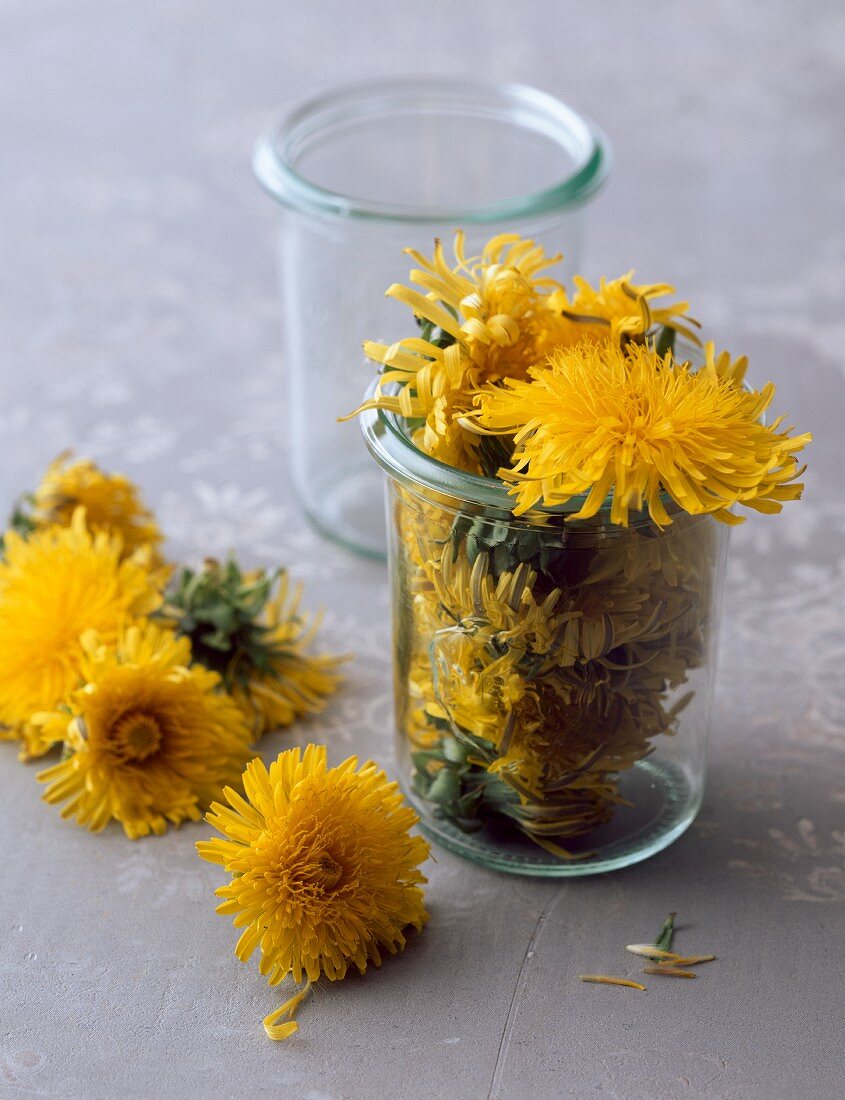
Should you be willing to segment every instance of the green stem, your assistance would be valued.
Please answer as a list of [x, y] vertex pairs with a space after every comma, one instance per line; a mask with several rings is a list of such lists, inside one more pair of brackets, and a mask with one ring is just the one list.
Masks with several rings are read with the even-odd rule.
[[654, 946], [662, 950], [669, 951], [671, 949], [675, 928], [674, 922], [676, 916], [676, 912], [671, 912], [667, 917], [655, 942]]

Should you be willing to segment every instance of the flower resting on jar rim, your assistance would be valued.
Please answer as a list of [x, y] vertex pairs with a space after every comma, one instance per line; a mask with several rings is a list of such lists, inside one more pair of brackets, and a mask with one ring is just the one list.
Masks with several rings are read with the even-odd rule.
[[383, 367], [374, 395], [356, 411], [376, 408], [400, 417], [415, 445], [432, 457], [465, 471], [503, 479], [517, 498], [516, 514], [538, 506], [557, 507], [586, 494], [571, 518], [586, 518], [608, 508], [610, 523], [625, 526], [644, 506], [659, 526], [671, 522], [661, 498], [666, 494], [690, 514], [710, 514], [724, 523], [740, 522], [730, 510], [736, 504], [771, 513], [802, 494], [796, 455], [811, 438], [761, 423], [775, 392], [771, 382], [757, 392], [742, 389], [747, 363], [704, 344], [704, 364], [697, 370], [674, 350], [677, 335], [700, 344], [686, 302], [658, 303], [675, 290], [667, 284], [635, 285], [632, 273], [593, 286], [577, 275], [570, 290], [544, 272], [554, 261], [535, 242], [507, 233], [491, 239], [478, 257], [466, 257], [463, 233], [456, 233], [454, 268], [446, 263], [439, 240], [430, 259], [409, 249], [418, 266], [409, 275], [414, 287], [394, 285], [386, 293], [412, 309], [421, 332], [389, 345], [365, 342], [365, 352]]
[[514, 380], [478, 395], [475, 420], [481, 429], [514, 437], [513, 466], [498, 471], [516, 498], [516, 515], [540, 504], [561, 506], [586, 493], [572, 520], [594, 517], [611, 496], [610, 522], [627, 527], [630, 514], [647, 506], [651, 518], [661, 527], [672, 522], [662, 502], [664, 492], [689, 515], [710, 514], [726, 523], [742, 522], [728, 510], [737, 503], [762, 512], [780, 512], [783, 501], [799, 498], [803, 485], [795, 481], [801, 474], [795, 455], [810, 440], [808, 435], [791, 437], [778, 420], [768, 427], [760, 421], [775, 392], [770, 383], [761, 392], [745, 390], [714, 371], [694, 372], [688, 364], [675, 362], [670, 352], [662, 357], [646, 344], [586, 344], [553, 353], [546, 364], [531, 369], [529, 381]]

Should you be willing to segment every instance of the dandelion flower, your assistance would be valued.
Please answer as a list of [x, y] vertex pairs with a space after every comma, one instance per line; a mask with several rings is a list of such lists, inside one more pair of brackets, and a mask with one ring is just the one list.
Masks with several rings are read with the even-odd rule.
[[411, 307], [419, 318], [452, 337], [484, 375], [512, 374], [518, 365], [528, 366], [536, 359], [539, 330], [536, 322], [547, 292], [559, 284], [540, 273], [560, 261], [560, 255], [548, 257], [542, 247], [515, 234], [502, 234], [488, 241], [479, 257], [466, 258], [463, 232], [457, 231], [454, 248], [457, 266], [452, 268], [445, 262], [441, 244], [437, 240], [431, 261], [413, 248], [406, 251], [420, 266], [410, 272], [410, 280], [427, 294], [396, 284], [388, 288], [387, 295]]
[[743, 385], [748, 365], [747, 357], [742, 356], [733, 361], [728, 351], [722, 351], [717, 355], [713, 341], [708, 341], [704, 346], [705, 361], [701, 370], [702, 374], [707, 374], [722, 378], [726, 378], [736, 385]]
[[[114, 641], [121, 624], [154, 611], [163, 600], [156, 582], [145, 561], [134, 557], [124, 559], [122, 537], [102, 531], [93, 535], [86, 526], [84, 508], [76, 511], [68, 528], [54, 527], [32, 533], [27, 540], [10, 531], [5, 539], [5, 558], [0, 563], [0, 721], [6, 728], [6, 736], [17, 737], [33, 712], [55, 709], [78, 683], [83, 656], [80, 637], [85, 630], [95, 629], [106, 643]], [[45, 751], [43, 741], [30, 747], [32, 752]]]
[[137, 487], [124, 476], [104, 472], [91, 459], [83, 458], [70, 462], [70, 452], [65, 452], [50, 465], [32, 498], [32, 511], [28, 518], [35, 530], [54, 525], [69, 527], [76, 507], [85, 507], [88, 527], [94, 532], [119, 533], [123, 540], [123, 554], [128, 557], [142, 546], [149, 546], [154, 550], [162, 542], [162, 536], [151, 512], [142, 502]]
[[[543, 358], [556, 343], [556, 330], [567, 325], [559, 312], [549, 310], [550, 292], [559, 285], [541, 273], [561, 257], [548, 257], [539, 245], [510, 233], [491, 238], [477, 258], [465, 256], [463, 232], [457, 232], [455, 242], [456, 267], [446, 263], [441, 243], [437, 240], [431, 260], [411, 248], [407, 252], [420, 265], [409, 273], [415, 288], [394, 284], [385, 293], [413, 310], [421, 329], [420, 336], [408, 338], [389, 346], [367, 340], [364, 353], [384, 367], [376, 397], [356, 411], [376, 407], [426, 421], [416, 439], [423, 450], [442, 461], [478, 472], [478, 438], [462, 430], [455, 419], [471, 406], [473, 395], [480, 386], [507, 377], [524, 377], [530, 365]], [[398, 394], [384, 391], [393, 384], [399, 385]]]
[[678, 302], [656, 305], [653, 300], [675, 294], [675, 288], [667, 284], [648, 284], [638, 285], [633, 283], [634, 272], [630, 271], [613, 281], [601, 278], [598, 287], [594, 287], [585, 279], [579, 276], [573, 278], [574, 291], [570, 297], [565, 291], [557, 292], [550, 303], [552, 307], [560, 309], [563, 316], [577, 325], [573, 344], [585, 339], [603, 341], [608, 339], [617, 343], [626, 338], [641, 338], [654, 333], [662, 326], [679, 333], [698, 345], [699, 339], [691, 325], [697, 327], [699, 323], [687, 316], [688, 302]]
[[339, 668], [346, 658], [310, 652], [321, 617], [308, 618], [300, 610], [302, 585], [292, 586], [285, 570], [270, 573], [260, 570], [245, 573], [233, 559], [223, 565], [209, 559], [200, 570], [183, 569], [169, 606], [179, 632], [191, 637], [194, 659], [217, 671], [248, 717], [257, 737], [266, 731], [291, 724], [297, 718], [318, 712], [340, 683]]
[[49, 740], [64, 739], [66, 758], [38, 775], [48, 785], [43, 798], [50, 803], [65, 803], [61, 816], [71, 817], [94, 832], [102, 830], [111, 819], [120, 823], [129, 839], [166, 832], [168, 821], [175, 826], [186, 820], [197, 820], [227, 783], [237, 783], [250, 753], [248, 728], [240, 708], [221, 689], [218, 675], [200, 666], [190, 667], [190, 642], [157, 625], [148, 623], [131, 625], [113, 645], [104, 645], [94, 631], [84, 635], [81, 673], [85, 685], [70, 694], [65, 710], [34, 715], [33, 724], [44, 729]]
[[427, 919], [421, 885], [426, 881], [418, 867], [429, 855], [426, 840], [408, 833], [419, 819], [404, 803], [399, 790], [372, 761], [359, 767], [355, 756], [329, 769], [324, 746], [309, 745], [302, 754], [297, 747], [280, 754], [268, 769], [259, 758], [250, 762], [243, 776], [246, 801], [230, 789], [224, 792], [230, 807], [214, 804], [206, 819], [225, 836], [196, 844], [201, 857], [231, 872], [233, 880], [216, 891], [224, 899], [217, 912], [234, 916], [234, 925], [243, 930], [235, 950], [244, 963], [260, 947], [260, 971], [273, 986], [289, 975], [309, 985], [264, 1022], [272, 1038], [284, 1038], [297, 1028], [291, 1021], [274, 1027], [276, 1019], [292, 1014], [310, 984], [323, 975], [330, 980], [342, 979], [352, 966], [364, 973], [369, 963], [379, 966], [383, 950], [393, 954], [405, 947], [405, 930], [409, 925], [420, 931]]
[[709, 514], [726, 523], [742, 522], [728, 510], [737, 503], [768, 514], [781, 511], [783, 501], [800, 498], [803, 486], [794, 480], [801, 474], [795, 455], [812, 438], [808, 435], [790, 437], [788, 429], [779, 431], [781, 418], [766, 426], [760, 421], [775, 392], [771, 383], [758, 392], [744, 390], [714, 370], [696, 372], [686, 363], [674, 363], [670, 354], [662, 358], [646, 345], [631, 343], [623, 349], [610, 344], [582, 344], [554, 354], [547, 365], [532, 368], [530, 381], [512, 380], [479, 396], [477, 419], [482, 430], [516, 435], [513, 468], [499, 471], [518, 501], [515, 512], [520, 514], [541, 503], [547, 506], [563, 505], [583, 493], [587, 497], [571, 519], [594, 517], [612, 493], [610, 521], [627, 526], [630, 510], [640, 511], [645, 503], [654, 522], [663, 527], [672, 522], [661, 497], [665, 493], [689, 514]]
[[287, 573], [282, 570], [277, 594], [267, 602], [261, 625], [266, 632], [266, 641], [271, 653], [265, 668], [256, 667], [241, 680], [237, 663], [233, 669], [235, 698], [247, 712], [253, 714], [258, 733], [289, 725], [297, 718], [320, 711], [339, 684], [339, 666], [347, 658], [324, 654], [312, 654], [307, 651], [313, 640], [320, 623], [320, 615], [308, 620], [299, 610], [302, 592], [302, 585], [291, 586]]

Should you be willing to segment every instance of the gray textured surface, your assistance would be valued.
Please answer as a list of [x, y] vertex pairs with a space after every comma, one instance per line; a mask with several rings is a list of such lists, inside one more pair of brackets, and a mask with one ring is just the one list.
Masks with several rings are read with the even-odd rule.
[[[841, 492], [845, 267], [842, 109], [845, 67], [845, 13], [839, 3], [563, 4], [489, 2], [215, 3], [199, 0], [5, 0], [0, 6], [0, 194], [2, 198], [0, 498], [7, 501], [68, 443], [141, 479], [180, 555], [241, 548], [260, 561], [287, 561], [329, 609], [326, 640], [359, 653], [346, 689], [320, 720], [265, 742], [268, 755], [307, 736], [390, 763], [387, 606], [384, 571], [320, 543], [300, 521], [285, 477], [271, 207], [249, 176], [252, 137], [294, 100], [345, 78], [428, 70], [534, 80], [602, 121], [617, 147], [616, 177], [596, 206], [589, 272], [637, 266], [642, 277], [676, 281], [723, 344], [752, 357], [754, 379], [779, 382], [779, 407], [816, 436], [805, 502], [777, 521], [751, 520], [734, 540], [708, 794], [698, 824], [669, 851], [623, 874], [561, 886], [499, 877], [440, 853], [430, 867], [431, 925], [403, 956], [364, 978], [322, 988], [301, 1011], [302, 1032], [286, 1045], [267, 1042], [259, 1020], [279, 1002], [254, 969], [236, 963], [232, 927], [214, 914], [211, 892], [221, 876], [192, 853], [201, 825], [133, 846], [114, 830], [93, 838], [39, 802], [34, 776], [3, 749], [3, 884], [0, 902], [0, 1094], [79, 1097], [280, 1095], [321, 1100], [348, 1098], [832, 1097], [841, 1095], [845, 893], [845, 625], [845, 501]], [[648, 937], [670, 907], [681, 911], [685, 945], [721, 956], [695, 983], [655, 983], [645, 994], [578, 984], [579, 971], [624, 967], [620, 944]]]

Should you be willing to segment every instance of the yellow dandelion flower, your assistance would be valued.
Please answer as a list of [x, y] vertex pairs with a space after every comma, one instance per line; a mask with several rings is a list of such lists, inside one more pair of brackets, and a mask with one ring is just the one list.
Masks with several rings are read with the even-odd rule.
[[243, 681], [239, 677], [238, 656], [231, 670], [234, 697], [254, 721], [257, 734], [289, 725], [296, 719], [319, 712], [340, 684], [339, 668], [347, 657], [308, 653], [320, 626], [321, 616], [306, 617], [299, 610], [303, 590], [301, 584], [291, 587], [287, 573], [283, 572], [280, 577], [278, 593], [268, 601], [260, 620], [264, 643], [270, 655], [265, 668], [252, 667]]
[[538, 675], [525, 666], [518, 651], [499, 652], [487, 643], [484, 633], [469, 627], [443, 632], [432, 645], [437, 651], [436, 703], [429, 703], [425, 711], [441, 730], [447, 725], [452, 736], [442, 736], [439, 744], [415, 753], [415, 789], [454, 820], [470, 811], [470, 820], [491, 813], [509, 816], [525, 834], [545, 847], [548, 839], [577, 836], [608, 818], [620, 800], [617, 776], [647, 755], [654, 737], [672, 734], [681, 704], [673, 709], [664, 704], [664, 683], [660, 675], [631, 683], [629, 676], [605, 671], [601, 679], [589, 671], [547, 669]]
[[428, 569], [440, 607], [457, 621], [462, 620], [495, 639], [497, 647], [506, 647], [513, 652], [543, 654], [550, 651], [565, 620], [553, 615], [561, 593], [559, 589], [552, 590], [541, 600], [536, 599], [534, 592], [536, 573], [524, 562], [511, 571], [503, 571], [495, 582], [491, 573], [488, 552], [479, 553], [471, 567], [464, 554], [455, 555], [451, 546], [445, 546], [438, 562]]
[[225, 836], [196, 844], [200, 856], [232, 873], [232, 881], [216, 891], [224, 899], [217, 912], [234, 916], [234, 926], [243, 929], [235, 953], [244, 962], [260, 947], [260, 971], [273, 986], [290, 974], [299, 983], [305, 976], [308, 986], [264, 1021], [270, 1038], [284, 1038], [297, 1029], [292, 1020], [277, 1026], [276, 1020], [293, 1012], [310, 984], [323, 975], [330, 980], [342, 979], [353, 965], [363, 974], [369, 963], [380, 966], [382, 950], [393, 954], [405, 946], [405, 930], [409, 925], [420, 931], [427, 919], [421, 886], [426, 880], [418, 868], [428, 855], [428, 843], [408, 833], [419, 819], [404, 803], [398, 788], [370, 761], [359, 768], [355, 756], [329, 769], [324, 746], [309, 745], [302, 754], [297, 747], [280, 754], [268, 769], [259, 758], [249, 763], [243, 778], [246, 800], [227, 788], [228, 807], [214, 803], [206, 820]]
[[[491, 238], [478, 257], [466, 258], [463, 232], [457, 231], [454, 248], [457, 266], [448, 265], [438, 240], [431, 260], [411, 248], [407, 252], [420, 266], [409, 273], [413, 288], [395, 284], [385, 293], [411, 308], [421, 324], [421, 336], [403, 339], [390, 346], [368, 341], [364, 345], [365, 354], [384, 367], [376, 397], [356, 411], [376, 407], [426, 421], [416, 440], [423, 450], [440, 460], [478, 472], [477, 440], [454, 423], [456, 418], [471, 406], [472, 396], [481, 385], [508, 377], [525, 377], [528, 367], [544, 357], [557, 341], [555, 330], [566, 324], [559, 311], [548, 310], [549, 295], [558, 284], [541, 273], [561, 257], [548, 257], [540, 246], [510, 233]], [[395, 384], [400, 388], [396, 394], [384, 391]]]
[[72, 461], [70, 452], [65, 452], [50, 465], [32, 498], [32, 510], [29, 519], [36, 529], [54, 525], [69, 526], [77, 506], [85, 507], [88, 527], [94, 532], [119, 533], [122, 537], [124, 555], [128, 557], [142, 546], [150, 546], [154, 551], [163, 539], [152, 513], [141, 501], [138, 488], [124, 476], [104, 472], [91, 459], [83, 458]]
[[540, 246], [515, 234], [503, 234], [493, 238], [486, 244], [480, 256], [468, 259], [465, 254], [463, 232], [457, 231], [454, 248], [457, 266], [451, 269], [445, 261], [441, 244], [437, 241], [431, 261], [413, 248], [406, 251], [420, 266], [410, 272], [410, 281], [423, 289], [427, 294], [394, 283], [386, 294], [411, 307], [416, 315], [454, 338], [473, 362], [486, 374], [513, 373], [515, 365], [529, 366], [536, 354], [534, 322], [545, 292], [558, 286], [557, 282], [539, 273], [560, 261], [560, 255], [548, 257]]
[[733, 361], [728, 351], [722, 351], [717, 355], [713, 341], [708, 341], [704, 346], [705, 362], [701, 369], [702, 373], [728, 379], [733, 383], [740, 386], [743, 384], [748, 365], [748, 357], [742, 356]]
[[550, 307], [557, 309], [576, 326], [573, 343], [585, 339], [618, 341], [623, 338], [641, 338], [662, 326], [672, 329], [698, 345], [699, 339], [692, 326], [698, 327], [698, 323], [687, 315], [688, 303], [680, 301], [657, 306], [653, 300], [675, 294], [675, 288], [667, 284], [649, 284], [637, 285], [633, 283], [634, 272], [630, 271], [615, 280], [601, 278], [598, 287], [594, 287], [585, 279], [579, 276], [573, 278], [574, 291], [570, 297], [564, 290], [557, 291], [550, 302]]
[[93, 630], [84, 635], [81, 673], [85, 685], [70, 694], [64, 711], [34, 715], [33, 724], [44, 729], [49, 738], [63, 737], [67, 757], [38, 775], [48, 785], [43, 798], [50, 803], [66, 803], [61, 814], [96, 832], [115, 819], [130, 839], [166, 832], [167, 825], [198, 819], [227, 783], [237, 783], [250, 753], [248, 728], [240, 708], [222, 691], [219, 676], [201, 666], [190, 667], [190, 641], [150, 622], [128, 627], [113, 645], [105, 645]]
[[[27, 540], [10, 531], [5, 538], [5, 557], [0, 563], [0, 719], [7, 737], [21, 736], [23, 726], [35, 711], [55, 709], [78, 683], [83, 656], [80, 637], [85, 630], [96, 629], [106, 643], [114, 640], [122, 623], [153, 612], [163, 601], [156, 576], [143, 560], [123, 557], [122, 537], [102, 531], [93, 535], [86, 527], [84, 508], [75, 511], [69, 527], [53, 527], [32, 533]], [[35, 736], [30, 752], [44, 751], [49, 746]]]
[[482, 751], [489, 747], [497, 753], [503, 751], [503, 742], [510, 740], [512, 729], [508, 719], [516, 707], [534, 687], [518, 666], [520, 655], [507, 649], [500, 655], [491, 652], [484, 636], [476, 636], [456, 630], [436, 638], [433, 648], [437, 675], [432, 687], [438, 701], [428, 701], [425, 708], [427, 716], [442, 727], [444, 720], [482, 744]]
[[538, 505], [559, 506], [584, 493], [587, 497], [571, 519], [596, 516], [611, 492], [610, 522], [627, 526], [630, 510], [640, 511], [645, 503], [653, 520], [661, 527], [672, 523], [661, 496], [665, 493], [689, 514], [709, 514], [726, 523], [742, 522], [728, 510], [737, 503], [768, 514], [781, 511], [783, 501], [799, 498], [804, 486], [794, 480], [802, 474], [795, 457], [812, 436], [789, 437], [790, 428], [780, 431], [781, 418], [766, 426], [760, 421], [775, 392], [771, 382], [760, 391], [746, 391], [714, 371], [696, 372], [686, 363], [674, 363], [670, 354], [662, 358], [646, 345], [630, 343], [623, 350], [612, 344], [585, 344], [555, 353], [547, 366], [532, 368], [530, 381], [512, 380], [479, 396], [477, 418], [482, 430], [516, 435], [513, 468], [499, 471], [517, 499], [516, 514]]
[[243, 571], [234, 558], [223, 564], [209, 558], [199, 570], [182, 569], [166, 611], [178, 631], [191, 638], [193, 658], [220, 673], [226, 688], [246, 712], [256, 735], [291, 724], [295, 719], [320, 711], [341, 680], [339, 668], [349, 658], [310, 652], [321, 621], [320, 614], [310, 617], [301, 611], [302, 584], [292, 585], [288, 573], [282, 569], [268, 573], [264, 570]]

